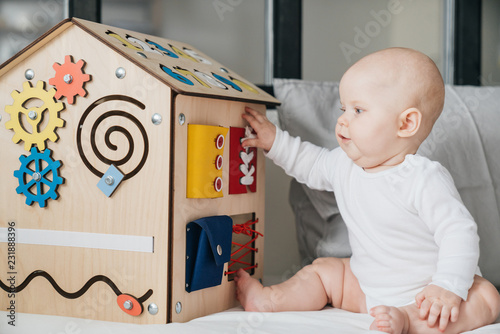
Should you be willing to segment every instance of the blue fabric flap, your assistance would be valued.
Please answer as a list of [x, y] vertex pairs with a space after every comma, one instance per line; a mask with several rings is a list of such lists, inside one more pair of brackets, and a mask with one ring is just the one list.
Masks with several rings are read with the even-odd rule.
[[230, 260], [231, 254], [232, 230], [233, 225], [232, 220], [229, 216], [213, 216], [202, 218], [189, 223], [187, 226], [186, 237], [186, 291], [190, 292], [209, 287], [219, 285], [222, 279], [224, 264]]
[[[202, 218], [192, 222], [193, 223], [199, 225], [205, 232], [208, 238], [209, 244], [213, 254], [215, 261], [217, 265], [222, 265], [230, 260], [232, 235], [232, 219], [228, 216], [213, 216]], [[218, 246], [221, 250], [221, 255], [218, 254]]]

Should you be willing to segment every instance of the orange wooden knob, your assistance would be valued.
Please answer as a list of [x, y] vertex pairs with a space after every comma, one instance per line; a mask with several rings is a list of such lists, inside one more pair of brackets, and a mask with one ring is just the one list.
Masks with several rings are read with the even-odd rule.
[[117, 302], [119, 307], [126, 313], [133, 316], [137, 316], [143, 313], [143, 307], [141, 303], [134, 297], [128, 294], [122, 294], [117, 297]]

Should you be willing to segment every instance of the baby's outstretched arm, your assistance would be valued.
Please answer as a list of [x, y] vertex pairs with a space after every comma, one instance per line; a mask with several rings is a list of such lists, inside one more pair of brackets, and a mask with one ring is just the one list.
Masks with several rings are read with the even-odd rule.
[[279, 129], [262, 114], [257, 111], [247, 107], [245, 109], [246, 113], [242, 114], [242, 118], [246, 120], [254, 130], [255, 135], [243, 140], [242, 145], [244, 148], [249, 147], [256, 147], [265, 150], [267, 154], [267, 158], [271, 159], [276, 165], [284, 169], [285, 173], [293, 177], [300, 183], [305, 183], [309, 188], [333, 191], [333, 185], [331, 179], [331, 174], [340, 155], [340, 150], [331, 150], [317, 146], [309, 142], [303, 141], [298, 137], [293, 137], [287, 132]]
[[436, 285], [430, 284], [417, 294], [416, 301], [417, 306], [420, 310], [419, 318], [423, 320], [427, 319], [428, 327], [433, 327], [437, 324], [439, 318], [439, 324], [438, 328], [443, 333], [450, 321], [455, 323], [458, 319], [460, 306], [463, 299], [454, 293]]
[[275, 125], [268, 120], [266, 116], [253, 109], [246, 107], [245, 109], [246, 113], [241, 116], [250, 124], [250, 125], [256, 133], [256, 137], [254, 138], [246, 139], [242, 144], [243, 147], [256, 147], [264, 149], [266, 151], [270, 150], [274, 142], [276, 135], [276, 129]]

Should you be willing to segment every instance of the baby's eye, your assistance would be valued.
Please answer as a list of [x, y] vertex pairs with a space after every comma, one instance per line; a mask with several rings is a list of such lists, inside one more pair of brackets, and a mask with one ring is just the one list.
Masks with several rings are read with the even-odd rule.
[[359, 108], [356, 108], [354, 109], [356, 114], [360, 114], [364, 111], [363, 110]]
[[340, 111], [345, 112], [346, 111], [345, 107], [340, 107], [340, 109], [339, 107]]

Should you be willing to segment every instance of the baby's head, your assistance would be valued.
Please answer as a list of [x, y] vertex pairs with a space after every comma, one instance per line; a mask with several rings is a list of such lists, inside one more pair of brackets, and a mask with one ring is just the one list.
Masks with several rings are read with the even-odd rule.
[[399, 163], [396, 158], [416, 152], [419, 146], [428, 135], [442, 110], [444, 101], [444, 86], [442, 78], [435, 64], [429, 57], [415, 50], [403, 48], [390, 48], [373, 53], [360, 60], [347, 70], [340, 83], [340, 98], [344, 112], [338, 121], [336, 131], [339, 144], [358, 165], [365, 168], [375, 167], [382, 164], [390, 165]]

